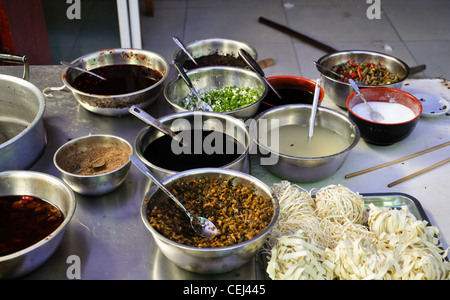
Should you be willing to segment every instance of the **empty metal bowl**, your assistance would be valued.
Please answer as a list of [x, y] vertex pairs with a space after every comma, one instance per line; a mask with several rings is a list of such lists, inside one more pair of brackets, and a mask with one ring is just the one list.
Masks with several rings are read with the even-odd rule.
[[260, 250], [266, 239], [267, 234], [278, 220], [279, 210], [278, 200], [273, 196], [270, 188], [264, 183], [258, 179], [245, 173], [233, 170], [212, 168], [205, 168], [181, 172], [164, 180], [163, 184], [169, 187], [172, 184], [180, 180], [187, 179], [194, 179], [206, 176], [215, 177], [223, 176], [224, 180], [229, 178], [233, 178], [233, 184], [240, 184], [253, 187], [257, 194], [265, 196], [271, 197], [274, 209], [274, 212], [270, 224], [259, 235], [250, 240], [230, 246], [218, 248], [202, 248], [184, 245], [171, 240], [158, 233], [150, 224], [147, 214], [147, 210], [148, 202], [168, 201], [167, 195], [158, 188], [152, 188], [145, 197], [142, 203], [141, 210], [141, 217], [145, 226], [151, 233], [156, 243], [163, 254], [178, 266], [184, 269], [192, 272], [208, 274], [214, 274], [223, 273], [234, 270], [242, 266], [253, 258]]
[[[410, 68], [406, 63], [399, 59], [383, 53], [373, 51], [359, 50], [346, 50], [324, 55], [318, 61], [318, 63], [330, 69], [334, 66], [342, 64], [351, 61], [357, 64], [365, 62], [370, 62], [375, 64], [379, 61], [384, 66], [392, 73], [399, 73], [402, 79], [396, 83], [384, 85], [380, 85], [377, 87], [390, 87], [400, 89], [403, 83], [410, 75]], [[325, 75], [320, 67], [316, 69], [321, 73], [322, 83], [326, 95], [339, 107], [346, 109], [346, 105], [347, 97], [354, 91], [352, 87], [349, 83], [343, 82], [336, 78]], [[359, 88], [370, 87], [374, 87], [372, 86], [358, 84]]]
[[[360, 138], [359, 130], [355, 123], [347, 116], [339, 112], [332, 109], [320, 106], [318, 107], [315, 122], [315, 128], [320, 127], [324, 127], [342, 136], [348, 146], [346, 149], [331, 155], [312, 157], [302, 157], [292, 156], [280, 153], [269, 147], [266, 142], [273, 139], [268, 137], [268, 131], [288, 125], [295, 124], [303, 125], [309, 128], [309, 123], [311, 112], [311, 105], [301, 104], [293, 104], [276, 107], [268, 110], [262, 113], [257, 116], [255, 122], [251, 123], [249, 131], [254, 145], [251, 150], [251, 154], [256, 153], [260, 156], [260, 164], [264, 166], [268, 171], [281, 178], [296, 182], [316, 182], [327, 178], [331, 176], [339, 170], [347, 158], [351, 151], [357, 144]], [[307, 143], [307, 135], [303, 143]], [[280, 140], [272, 140], [276, 143]]]
[[76, 205], [76, 199], [74, 194], [70, 187], [58, 178], [50, 175], [38, 172], [21, 170], [19, 171], [10, 171], [0, 172], [0, 196], [10, 196], [14, 195], [21, 196], [33, 196], [49, 202], [58, 207], [64, 215], [63, 223], [52, 233], [37, 243], [22, 250], [5, 256], [0, 256], [0, 279], [7, 279], [17, 278], [25, 275], [42, 265], [54, 252], [60, 243], [66, 229], [75, 211]]
[[126, 177], [129, 171], [132, 162], [128, 159], [127, 162], [120, 167], [109, 172], [95, 175], [82, 175], [76, 174], [81, 170], [66, 170], [62, 168], [63, 162], [72, 156], [77, 154], [101, 147], [115, 147], [123, 151], [129, 155], [131, 155], [133, 151], [132, 145], [124, 139], [113, 135], [89, 135], [72, 140], [61, 146], [55, 153], [53, 160], [54, 164], [59, 171], [62, 179], [77, 193], [89, 196], [96, 196], [105, 194], [111, 192], [120, 186]]
[[170, 70], [170, 66], [166, 59], [161, 55], [150, 51], [137, 49], [127, 49], [118, 48], [114, 49], [109, 49], [91, 53], [81, 57], [71, 62], [75, 66], [90, 70], [104, 66], [111, 65], [120, 65], [127, 64], [144, 66], [160, 72], [163, 76], [158, 82], [144, 89], [130, 93], [118, 95], [100, 95], [92, 94], [80, 91], [72, 85], [76, 77], [80, 75], [80, 71], [70, 68], [66, 68], [62, 75], [62, 80], [65, 86], [70, 89], [77, 100], [84, 108], [92, 112], [102, 115], [112, 116], [128, 114], [128, 109], [133, 105], [143, 108], [148, 106], [158, 98], [162, 91]]
[[[247, 66], [244, 60], [239, 55], [239, 49], [243, 49], [250, 54], [253, 59], [257, 60], [258, 55], [256, 49], [249, 44], [239, 41], [221, 38], [211, 38], [207, 39], [197, 40], [185, 44], [186, 49], [188, 50], [195, 59], [216, 53], [219, 55], [224, 56], [228, 55], [237, 58], [241, 61], [238, 65], [232, 65], [235, 67], [239, 67], [246, 68]], [[193, 68], [185, 68], [184, 66], [186, 62], [191, 59], [179, 48], [173, 53], [173, 59], [177, 61], [187, 70], [189, 69], [198, 68], [193, 64], [191, 64]], [[223, 63], [216, 63], [208, 65], [223, 65]], [[200, 64], [200, 67], [205, 67], [206, 65]]]
[[[239, 145], [238, 152], [239, 156], [234, 160], [220, 167], [241, 171], [246, 171], [249, 167], [249, 157], [248, 156], [250, 144], [250, 137], [245, 123], [238, 119], [228, 115], [210, 112], [192, 111], [187, 111], [169, 115], [157, 119], [163, 124], [169, 127], [172, 131], [176, 132], [188, 143], [196, 143], [196, 145], [204, 146], [201, 140], [196, 140], [197, 138], [193, 133], [191, 137], [191, 130], [199, 130], [225, 133], [236, 140]], [[134, 145], [136, 156], [161, 180], [169, 176], [176, 174], [178, 171], [150, 162], [146, 157], [145, 152], [148, 147], [153, 147], [152, 142], [165, 135], [151, 125], [142, 129], [136, 137]], [[204, 157], [204, 162], [209, 164], [210, 160]], [[185, 166], [181, 165], [183, 171], [187, 170]], [[225, 155], [226, 148], [222, 150]], [[216, 161], [210, 163], [216, 164]]]
[[35, 86], [29, 82], [20, 78], [6, 75], [0, 75], [0, 171], [11, 170], [20, 170], [29, 169], [39, 158], [43, 152], [47, 143], [43, 119], [46, 106], [45, 98], [40, 90]]
[[413, 111], [415, 117], [405, 122], [389, 123], [378, 123], [363, 117], [357, 114], [353, 111], [353, 107], [363, 101], [356, 92], [350, 94], [347, 101], [348, 115], [353, 120], [360, 130], [361, 138], [369, 143], [382, 146], [390, 145], [401, 141], [408, 137], [413, 131], [417, 124], [422, 111], [422, 104], [416, 97], [404, 91], [392, 88], [384, 88], [375, 87], [362, 89], [361, 92], [367, 100], [369, 104], [374, 101], [396, 103], [401, 104], [409, 108]]
[[[202, 90], [207, 91], [223, 87], [236, 86], [240, 88], [248, 87], [257, 90], [260, 96], [258, 100], [245, 107], [238, 109], [220, 113], [231, 115], [238, 118], [248, 118], [254, 116], [257, 112], [259, 108], [261, 100], [265, 97], [268, 91], [268, 87], [264, 80], [256, 73], [252, 71], [240, 68], [233, 67], [214, 66], [195, 69], [187, 72], [186, 73], [199, 94]], [[191, 91], [181, 77], [177, 77], [167, 83], [164, 92], [164, 96], [176, 113], [189, 110], [181, 106], [181, 102]]]

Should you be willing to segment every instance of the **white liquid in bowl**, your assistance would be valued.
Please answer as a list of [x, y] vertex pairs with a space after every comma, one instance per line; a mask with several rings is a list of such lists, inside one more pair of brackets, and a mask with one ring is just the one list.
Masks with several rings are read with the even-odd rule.
[[[368, 102], [374, 111], [379, 112], [383, 116], [384, 120], [379, 123], [401, 123], [409, 121], [416, 117], [415, 113], [408, 107], [404, 105], [398, 103], [384, 102], [379, 102], [371, 101], [373, 102]], [[370, 112], [365, 103], [359, 103], [352, 108], [353, 113], [360, 117], [368, 120], [372, 120], [370, 116]]]

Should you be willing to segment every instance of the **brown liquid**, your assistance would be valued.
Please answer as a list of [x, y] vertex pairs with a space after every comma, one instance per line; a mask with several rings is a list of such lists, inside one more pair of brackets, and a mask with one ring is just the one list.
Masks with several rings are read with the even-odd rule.
[[[186, 130], [175, 133], [184, 139], [182, 140], [187, 142], [189, 150], [176, 155], [172, 150], [172, 138], [167, 135], [162, 136], [151, 143], [145, 149], [143, 154], [145, 159], [157, 166], [172, 171], [182, 171], [190, 169], [206, 167], [222, 167], [232, 162], [240, 156], [242, 152], [237, 142], [233, 137], [218, 131], [203, 131], [199, 129], [197, 130]], [[208, 148], [219, 149], [218, 151], [213, 151], [209, 152]], [[232, 148], [227, 152], [227, 147]], [[186, 139], [184, 137], [191, 137]]]
[[86, 93], [100, 95], [120, 95], [135, 92], [151, 86], [158, 82], [163, 76], [160, 72], [144, 66], [138, 65], [122, 64], [124, 65], [114, 65], [104, 66], [90, 70], [91, 71], [107, 79], [103, 80], [87, 73], [82, 73], [73, 80], [72, 86], [78, 90]]
[[64, 219], [63, 213], [55, 206], [39, 198], [30, 196], [0, 196], [0, 256], [4, 256], [24, 249], [38, 242], [53, 232], [60, 226]]
[[278, 88], [276, 89], [282, 98], [283, 99], [279, 99], [272, 90], [269, 90], [266, 96], [262, 101], [260, 111], [269, 109], [269, 108], [282, 105], [291, 104], [312, 104], [313, 100], [313, 93], [304, 90], [292, 88]]

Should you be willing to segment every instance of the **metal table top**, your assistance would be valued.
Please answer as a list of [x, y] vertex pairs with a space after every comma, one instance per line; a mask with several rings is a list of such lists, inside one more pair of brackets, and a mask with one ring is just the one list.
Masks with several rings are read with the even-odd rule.
[[[68, 279], [68, 273], [72, 262], [70, 258], [74, 255], [78, 257], [81, 264], [81, 279], [264, 279], [264, 272], [259, 262], [255, 259], [236, 271], [214, 276], [206, 276], [192, 273], [178, 268], [161, 253], [140, 218], [140, 207], [151, 181], [137, 169], [133, 165], [126, 179], [117, 190], [104, 196], [90, 197], [77, 194], [77, 209], [56, 252], [41, 267], [24, 277], [24, 279]], [[428, 166], [449, 156], [449, 148], [444, 148], [399, 164], [345, 180], [345, 175], [356, 171], [393, 160], [445, 142], [450, 139], [450, 118], [444, 115], [433, 118], [421, 117], [415, 130], [407, 139], [397, 144], [385, 147], [370, 145], [361, 140], [353, 150], [341, 169], [333, 176], [322, 181], [300, 185], [306, 189], [318, 188], [331, 184], [341, 184], [361, 193], [399, 192], [409, 194], [419, 200], [432, 224], [438, 227], [442, 235], [441, 241], [445, 249], [450, 243], [450, 200], [448, 195], [449, 185], [449, 164], [441, 167], [391, 188], [386, 187], [388, 183]], [[60, 146], [71, 139], [90, 134], [112, 134], [120, 136], [133, 144], [140, 130], [148, 125], [131, 115], [116, 117], [106, 117], [89, 112], [81, 106], [70, 92], [53, 92], [54, 97], [46, 100], [46, 110], [44, 116], [44, 125], [47, 131], [48, 143], [43, 154], [31, 170], [42, 172], [59, 177], [59, 173], [53, 163], [53, 155]], [[64, 66], [31, 66], [30, 81], [41, 90], [47, 87], [58, 87], [63, 86], [61, 76]], [[272, 175], [259, 165], [257, 157], [251, 156], [251, 174], [265, 182], [270, 186], [283, 180]], [[145, 110], [156, 118], [173, 112], [165, 102], [162, 94], [159, 99]], [[441, 80], [423, 80], [423, 84], [445, 94], [448, 100], [450, 92]], [[21, 77], [22, 68], [18, 67], [0, 67], [0, 73]], [[338, 108], [325, 96], [322, 105], [346, 112]]]

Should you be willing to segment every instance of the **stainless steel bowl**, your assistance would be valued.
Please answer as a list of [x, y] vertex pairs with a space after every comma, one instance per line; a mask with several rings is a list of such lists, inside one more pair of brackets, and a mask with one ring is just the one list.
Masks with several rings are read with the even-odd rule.
[[0, 171], [28, 169], [37, 161], [45, 149], [47, 142], [43, 120], [46, 104], [45, 99], [42, 93], [36, 86], [25, 80], [12, 76], [4, 75], [0, 75]]
[[146, 227], [151, 233], [161, 252], [178, 266], [184, 269], [192, 272], [208, 274], [214, 274], [223, 273], [234, 270], [242, 266], [250, 260], [262, 247], [266, 239], [267, 234], [277, 221], [279, 213], [279, 207], [278, 200], [273, 196], [270, 188], [260, 180], [252, 176], [239, 171], [213, 168], [205, 168], [181, 172], [164, 180], [163, 184], [167, 186], [182, 179], [193, 179], [201, 177], [205, 175], [212, 176], [218, 176], [222, 175], [226, 178], [234, 177], [234, 183], [246, 186], [253, 186], [258, 194], [271, 197], [274, 208], [274, 214], [270, 223], [265, 230], [256, 237], [248, 241], [231, 246], [220, 248], [201, 248], [183, 245], [166, 238], [156, 231], [150, 224], [147, 215], [147, 200], [163, 201], [167, 201], [167, 197], [160, 189], [156, 188], [151, 189], [142, 202], [141, 211], [141, 217]]
[[[221, 113], [231, 115], [238, 118], [248, 118], [254, 116], [257, 112], [259, 108], [261, 100], [265, 97], [268, 91], [268, 87], [264, 80], [256, 73], [252, 71], [240, 68], [230, 67], [212, 66], [214, 67], [205, 67], [196, 69], [186, 72], [194, 87], [199, 93], [203, 90], [208, 91], [216, 88], [220, 88], [230, 86], [236, 86], [241, 88], [245, 87], [249, 87], [260, 91], [260, 98], [252, 104], [243, 108], [231, 111]], [[192, 92], [181, 77], [177, 77], [168, 82], [164, 90], [164, 95], [166, 99], [176, 112], [188, 111], [180, 105], [180, 101]]]
[[162, 56], [156, 53], [146, 50], [114, 48], [91, 53], [81, 57], [71, 62], [74, 65], [89, 70], [108, 65], [131, 64], [144, 66], [160, 72], [163, 76], [157, 83], [144, 89], [131, 93], [119, 95], [98, 95], [86, 93], [78, 90], [72, 86], [72, 82], [81, 72], [71, 68], [66, 68], [62, 75], [62, 80], [65, 86], [70, 89], [75, 97], [82, 106], [90, 111], [101, 115], [112, 116], [128, 114], [128, 109], [133, 105], [143, 108], [148, 106], [156, 100], [161, 93], [167, 78], [169, 76], [170, 66], [166, 59]]
[[[410, 75], [410, 68], [406, 63], [399, 59], [386, 54], [373, 51], [359, 50], [346, 50], [324, 55], [318, 61], [318, 63], [330, 69], [334, 66], [345, 63], [349, 60], [359, 64], [363, 62], [371, 62], [376, 64], [378, 61], [387, 68], [390, 72], [399, 73], [402, 79], [396, 83], [384, 85], [380, 85], [377, 87], [390, 87], [400, 89], [403, 83]], [[346, 109], [346, 103], [347, 97], [354, 91], [349, 83], [342, 82], [337, 79], [324, 75], [323, 71], [320, 67], [316, 67], [321, 74], [322, 84], [326, 94], [338, 107]], [[370, 87], [374, 86], [362, 85], [358, 84], [359, 88]]]
[[[191, 54], [195, 59], [200, 57], [209, 55], [215, 53], [225, 56], [226, 55], [230, 55], [235, 57], [239, 57], [239, 49], [243, 49], [252, 56], [252, 57], [256, 62], [258, 55], [256, 49], [250, 45], [246, 43], [239, 41], [229, 39], [219, 38], [208, 38], [210, 39], [205, 39], [193, 41], [185, 44], [186, 47]], [[173, 53], [173, 59], [179, 62], [182, 67], [187, 59], [189, 61], [189, 57], [179, 48]]]
[[96, 175], [80, 175], [69, 172], [60, 167], [63, 160], [70, 156], [100, 147], [117, 147], [122, 150], [131, 155], [133, 151], [132, 145], [124, 139], [113, 135], [89, 135], [72, 140], [63, 145], [55, 152], [53, 160], [54, 164], [59, 171], [62, 179], [77, 193], [89, 196], [96, 196], [105, 194], [111, 192], [120, 186], [125, 179], [129, 171], [131, 164], [130, 160], [119, 168], [110, 172]]
[[[344, 150], [338, 153], [332, 155], [319, 157], [297, 157], [281, 154], [261, 143], [260, 136], [266, 135], [269, 130], [274, 128], [292, 124], [300, 124], [308, 126], [311, 113], [311, 105], [299, 104], [293, 104], [276, 107], [266, 111], [257, 116], [255, 122], [251, 123], [249, 131], [255, 148], [252, 148], [251, 153], [258, 153], [260, 157], [262, 165], [273, 174], [281, 178], [296, 182], [314, 182], [322, 180], [331, 176], [339, 170], [347, 158], [351, 151], [357, 144], [360, 138], [360, 133], [358, 128], [350, 118], [343, 114], [332, 109], [320, 106], [317, 111], [315, 125], [317, 127], [324, 127], [335, 131], [344, 137], [348, 142], [348, 147]], [[272, 126], [272, 120], [276, 121]]]
[[[249, 159], [248, 155], [250, 143], [250, 137], [246, 125], [240, 120], [231, 116], [211, 112], [189, 111], [168, 115], [158, 119], [163, 124], [167, 126], [175, 132], [180, 131], [194, 129], [198, 129], [215, 131], [219, 131], [229, 135], [235, 139], [241, 146], [242, 152], [240, 156], [235, 160], [228, 164], [223, 166], [223, 168], [244, 171], [248, 170], [249, 166]], [[175, 171], [166, 169], [149, 162], [144, 156], [145, 149], [155, 140], [163, 135], [160, 131], [150, 126], [142, 129], [136, 137], [134, 145], [136, 155], [160, 180], [178, 173]]]
[[19, 171], [10, 171], [0, 172], [0, 196], [20, 195], [18, 196], [28, 195], [40, 198], [49, 202], [57, 206], [63, 213], [65, 218], [62, 224], [51, 234], [37, 243], [20, 251], [4, 256], [0, 256], [0, 279], [7, 279], [17, 278], [25, 275], [42, 265], [54, 252], [60, 243], [66, 228], [70, 221], [75, 211], [76, 205], [76, 198], [69, 186], [59, 179], [50, 175], [38, 172], [21, 170]]

